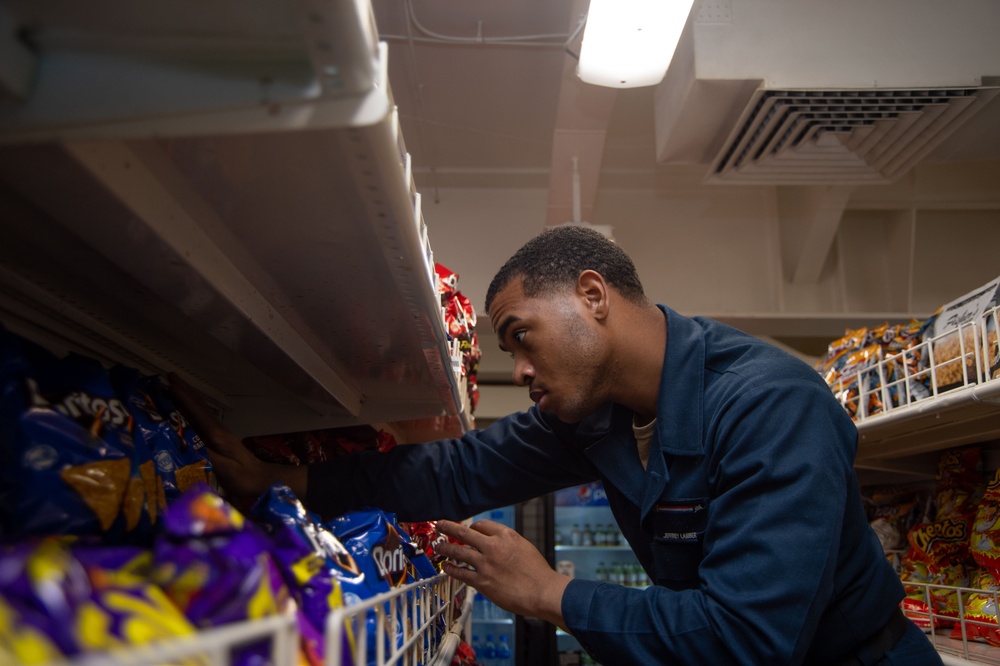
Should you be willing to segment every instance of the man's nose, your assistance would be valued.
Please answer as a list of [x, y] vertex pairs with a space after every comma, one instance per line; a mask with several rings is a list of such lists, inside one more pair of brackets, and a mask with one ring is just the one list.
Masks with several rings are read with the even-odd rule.
[[522, 360], [516, 360], [513, 375], [513, 384], [520, 386], [529, 386], [534, 377], [534, 370], [529, 362]]

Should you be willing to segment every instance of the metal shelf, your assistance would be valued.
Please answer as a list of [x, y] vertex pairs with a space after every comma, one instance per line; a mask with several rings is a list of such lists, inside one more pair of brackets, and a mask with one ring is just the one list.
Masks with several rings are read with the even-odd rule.
[[[366, 663], [366, 653], [370, 646], [374, 646], [374, 661], [367, 661], [378, 666], [396, 663], [403, 657], [417, 657], [415, 662], [437, 666], [450, 664], [470, 618], [475, 591], [444, 574], [440, 574], [432, 578], [415, 582], [356, 604], [335, 609], [328, 617], [325, 638], [327, 653], [325, 661], [329, 666], [338, 666], [343, 663]], [[346, 645], [345, 632], [352, 637], [353, 654], [344, 656], [341, 649]], [[368, 626], [374, 627], [376, 635], [372, 638], [368, 634]], [[402, 631], [398, 635], [388, 636], [397, 627]], [[376, 620], [369, 625], [368, 617], [373, 616]]]
[[[915, 622], [921, 623], [945, 664], [959, 666], [982, 664], [993, 665], [1000, 665], [1000, 647], [971, 639], [972, 626], [996, 627], [996, 623], [966, 617], [963, 610], [958, 617], [951, 617], [935, 612], [928, 612], [909, 609], [904, 612]], [[908, 581], [904, 581], [904, 585], [919, 590], [929, 609], [933, 595], [942, 596], [953, 594], [958, 598], [957, 606], [962, 609], [971, 595], [987, 595], [993, 597], [993, 609], [997, 608], [997, 591]]]
[[[0, 250], [0, 321], [16, 332], [150, 372], [177, 371], [223, 409], [227, 424], [242, 436], [366, 424], [388, 425], [403, 442], [458, 435], [472, 427], [461, 378], [454, 372], [434, 279], [433, 256], [386, 76], [386, 53], [359, 2], [302, 2], [284, 5], [223, 2], [206, 11], [175, 11], [164, 25], [120, 2], [91, 12], [57, 12], [56, 3], [12, 2], [6, 11], [36, 26], [40, 47], [35, 92], [20, 104], [0, 111], [0, 204], [5, 242]], [[128, 88], [92, 107], [58, 103], [71, 92], [72, 73], [87, 64], [123, 81], [147, 77], [170, 83], [185, 105], [145, 105], [164, 96]], [[259, 82], [254, 72], [285, 72], [282, 101], [202, 91], [205, 77]], [[252, 24], [230, 23], [244, 14], [256, 17]], [[332, 51], [316, 46], [343, 37]], [[177, 77], [155, 77], [167, 68]]]
[[[856, 466], [861, 469], [891, 469], [897, 465], [899, 459], [957, 446], [1000, 439], [1000, 377], [995, 377], [997, 345], [996, 334], [1000, 308], [994, 307], [961, 327], [923, 341], [914, 348], [886, 358], [855, 374], [842, 379], [832, 388], [854, 415], [860, 437]], [[935, 346], [949, 335], [962, 342], [957, 357], [935, 358]], [[948, 391], [943, 389], [946, 373], [959, 379], [951, 379]], [[880, 406], [877, 412], [868, 409], [873, 400]], [[925, 364], [915, 363], [917, 356], [927, 360]], [[851, 392], [848, 387], [861, 387], [860, 392]], [[918, 383], [923, 387], [920, 392], [912, 390]]]

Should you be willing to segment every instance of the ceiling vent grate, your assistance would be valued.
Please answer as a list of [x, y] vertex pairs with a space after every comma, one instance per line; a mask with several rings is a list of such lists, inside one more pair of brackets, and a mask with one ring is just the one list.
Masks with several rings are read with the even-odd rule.
[[757, 90], [724, 146], [706, 180], [714, 182], [757, 184], [857, 184], [890, 182], [907, 171], [956, 129], [998, 91], [995, 87], [894, 90]]

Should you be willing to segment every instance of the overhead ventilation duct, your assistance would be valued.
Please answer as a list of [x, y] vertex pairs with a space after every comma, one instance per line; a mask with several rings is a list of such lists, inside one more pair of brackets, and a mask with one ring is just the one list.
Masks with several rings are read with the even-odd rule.
[[702, 0], [682, 37], [672, 65], [654, 94], [658, 162], [705, 164], [707, 182], [786, 185], [811, 184], [847, 185], [890, 182], [908, 171], [972, 119], [1000, 90], [991, 84], [1000, 72], [1000, 42], [992, 33], [1000, 19], [1000, 4], [992, 0], [881, 0], [839, 0], [836, 4], [797, 0]]
[[950, 135], [988, 99], [997, 93], [996, 89], [974, 88], [930, 88], [919, 90], [758, 90], [724, 144], [709, 174], [709, 180], [757, 184], [786, 183], [855, 184], [889, 182], [907, 171]]

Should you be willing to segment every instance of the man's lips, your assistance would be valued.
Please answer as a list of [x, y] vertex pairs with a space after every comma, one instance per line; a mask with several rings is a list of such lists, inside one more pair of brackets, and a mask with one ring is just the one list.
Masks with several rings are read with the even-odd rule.
[[544, 391], [538, 390], [534, 390], [529, 392], [529, 397], [534, 403], [538, 403], [542, 398], [545, 394]]

